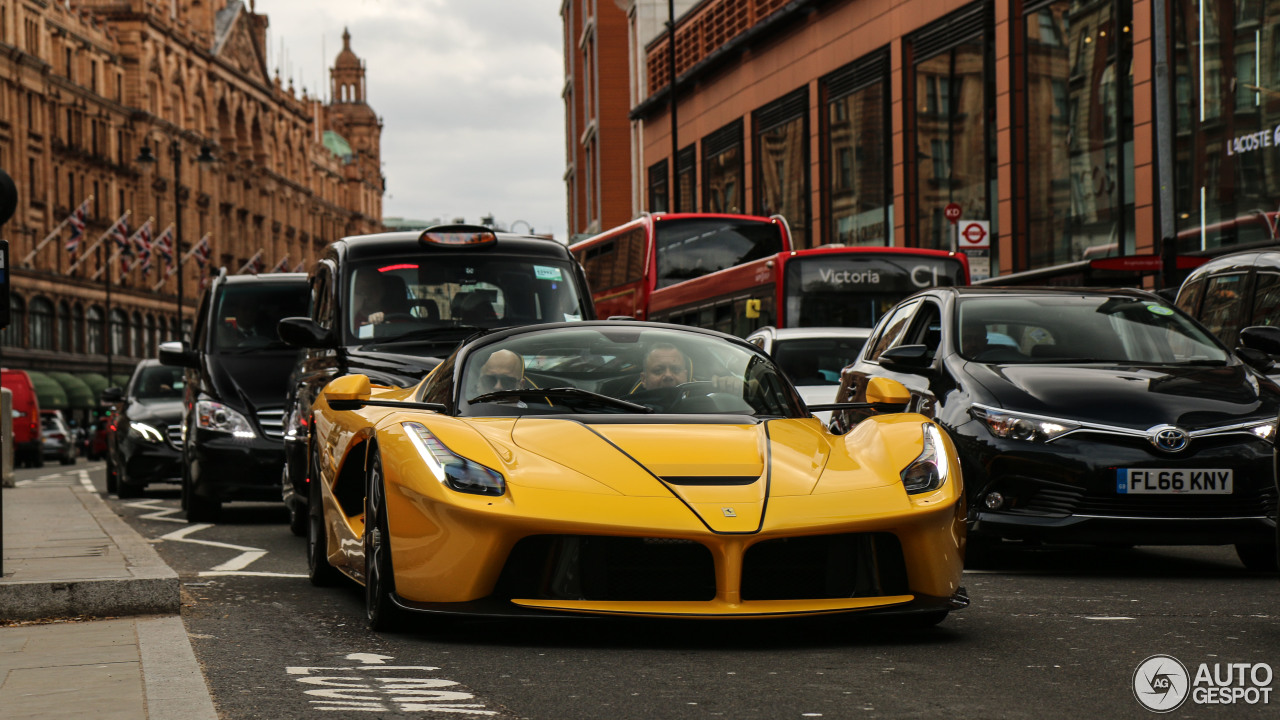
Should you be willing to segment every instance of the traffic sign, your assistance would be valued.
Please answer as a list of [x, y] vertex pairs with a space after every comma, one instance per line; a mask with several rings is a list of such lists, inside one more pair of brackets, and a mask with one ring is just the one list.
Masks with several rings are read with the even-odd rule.
[[957, 203], [952, 202], [945, 206], [944, 213], [945, 218], [953, 225], [959, 221], [962, 213], [962, 207]]
[[989, 222], [980, 220], [967, 220], [959, 222], [958, 233], [960, 250], [965, 250], [979, 248], [990, 248], [990, 241]]

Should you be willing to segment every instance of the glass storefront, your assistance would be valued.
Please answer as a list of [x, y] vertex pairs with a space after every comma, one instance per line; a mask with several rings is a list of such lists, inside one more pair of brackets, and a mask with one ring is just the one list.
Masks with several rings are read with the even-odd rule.
[[1024, 15], [1023, 29], [1026, 42], [1027, 168], [1028, 266], [1041, 267], [1100, 257], [1134, 253], [1133, 218], [1132, 26], [1127, 18], [1129, 3], [1118, 1], [1056, 0], [1031, 7]]
[[753, 165], [756, 177], [755, 214], [766, 216], [780, 214], [788, 221], [794, 248], [805, 248], [811, 245], [808, 229], [808, 181], [809, 170], [808, 95], [807, 88], [802, 88], [754, 112], [755, 140]]
[[665, 159], [649, 167], [648, 173], [648, 207], [650, 212], [669, 212], [668, 169], [668, 163]]
[[989, 233], [996, 234], [995, 154], [992, 88], [994, 84], [983, 4], [972, 5], [910, 37], [909, 41], [914, 62], [910, 68], [910, 105], [914, 151], [915, 246], [951, 250], [954, 227], [944, 216], [945, 207], [953, 202], [961, 206], [961, 219], [990, 221]]
[[743, 189], [744, 163], [742, 141], [742, 122], [738, 120], [702, 139], [703, 173], [703, 211], [713, 213], [741, 213], [745, 211], [742, 198]]
[[889, 139], [889, 57], [887, 51], [881, 51], [847, 66], [824, 78], [822, 84], [825, 101], [825, 121], [821, 145], [825, 150], [824, 193], [827, 241], [848, 246], [889, 246], [893, 244], [893, 190], [890, 172], [892, 145]]
[[1179, 253], [1228, 248], [1233, 245], [1278, 241], [1277, 212], [1280, 208], [1280, 4], [1255, 0], [1170, 0], [1172, 21], [1170, 44], [1173, 84], [1171, 113], [1174, 127], [1175, 209]]

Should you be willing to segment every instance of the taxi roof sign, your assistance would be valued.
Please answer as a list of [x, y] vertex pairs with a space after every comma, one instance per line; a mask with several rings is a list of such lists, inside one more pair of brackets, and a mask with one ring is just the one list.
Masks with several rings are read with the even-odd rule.
[[424, 245], [459, 247], [470, 247], [491, 245], [497, 242], [497, 237], [493, 230], [485, 226], [459, 224], [455, 225], [443, 225], [430, 227], [423, 231], [419, 238], [419, 242]]

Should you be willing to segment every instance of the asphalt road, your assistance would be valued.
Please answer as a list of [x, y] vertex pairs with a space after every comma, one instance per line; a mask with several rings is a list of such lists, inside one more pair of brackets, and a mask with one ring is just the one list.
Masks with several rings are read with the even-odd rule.
[[[115, 510], [151, 541], [184, 582], [183, 618], [223, 718], [358, 717], [488, 717], [557, 720], [608, 718], [890, 718], [942, 716], [1028, 718], [1151, 717], [1132, 691], [1136, 671], [1143, 660], [1160, 653], [1178, 659], [1192, 678], [1209, 672], [1171, 717], [1275, 718], [1280, 695], [1262, 704], [1262, 690], [1280, 689], [1280, 624], [1280, 576], [1246, 572], [1229, 547], [1140, 548], [1132, 550], [1073, 549], [1006, 553], [966, 575], [972, 605], [933, 630], [905, 632], [878, 624], [829, 620], [718, 623], [585, 620], [530, 622], [468, 620], [416, 625], [400, 633], [373, 634], [364, 627], [362, 591], [355, 586], [318, 590], [305, 579], [304, 541], [289, 534], [282, 505], [229, 503], [217, 525], [190, 525], [180, 519], [177, 490], [159, 486], [141, 500], [108, 499]], [[1239, 689], [1241, 698], [1229, 706], [1197, 704], [1195, 697], [1220, 696], [1219, 683]], [[49, 466], [19, 474], [28, 482], [60, 482], [65, 468]], [[1159, 664], [1140, 673], [1148, 699], [1169, 673]], [[102, 464], [82, 462], [70, 472], [88, 469], [95, 484], [104, 489]], [[1242, 683], [1235, 663], [1250, 664]]]

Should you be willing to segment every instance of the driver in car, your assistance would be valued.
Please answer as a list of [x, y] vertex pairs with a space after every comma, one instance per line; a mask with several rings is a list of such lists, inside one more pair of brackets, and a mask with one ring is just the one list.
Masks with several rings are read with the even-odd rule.
[[387, 303], [387, 288], [377, 274], [367, 271], [360, 273], [356, 280], [354, 289], [355, 307], [355, 326], [370, 325], [376, 325], [384, 322], [386, 318], [383, 309]]
[[[691, 381], [691, 362], [684, 352], [674, 345], [667, 343], [657, 343], [646, 352], [643, 364], [643, 369], [639, 385], [633, 392], [678, 387]], [[741, 394], [744, 386], [741, 379], [727, 375], [713, 377], [710, 381], [715, 391]]]

